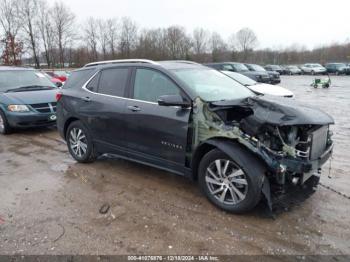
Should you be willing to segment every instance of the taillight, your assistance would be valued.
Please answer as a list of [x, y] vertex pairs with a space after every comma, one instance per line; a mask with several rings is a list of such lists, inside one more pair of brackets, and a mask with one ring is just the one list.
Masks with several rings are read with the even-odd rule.
[[62, 95], [62, 93], [57, 93], [56, 96], [56, 100], [57, 102], [61, 99]]

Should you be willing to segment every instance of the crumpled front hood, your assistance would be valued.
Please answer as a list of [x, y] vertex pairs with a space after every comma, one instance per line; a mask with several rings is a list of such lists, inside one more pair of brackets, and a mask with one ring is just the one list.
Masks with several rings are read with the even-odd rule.
[[23, 104], [27, 105], [32, 104], [46, 103], [55, 102], [55, 97], [57, 92], [58, 92], [57, 88], [52, 90], [31, 91], [23, 92], [13, 92], [3, 93], [2, 96], [6, 99], [8, 104]]
[[211, 105], [213, 111], [220, 110], [224, 108], [239, 107], [248, 108], [252, 110], [252, 113], [241, 121], [246, 121], [251, 123], [255, 123], [261, 125], [266, 124], [270, 124], [278, 126], [303, 125], [321, 125], [334, 124], [334, 119], [326, 113], [318, 109], [309, 106], [303, 105], [292, 99], [281, 97], [266, 96], [262, 97], [252, 97], [241, 100], [212, 102]]

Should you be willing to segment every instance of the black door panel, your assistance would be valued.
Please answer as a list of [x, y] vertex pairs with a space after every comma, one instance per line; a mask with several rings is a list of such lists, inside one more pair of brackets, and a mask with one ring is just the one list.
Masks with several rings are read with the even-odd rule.
[[92, 133], [92, 136], [99, 147], [103, 147], [100, 150], [105, 153], [114, 153], [114, 148], [125, 147], [125, 125], [126, 123], [124, 115], [126, 103], [126, 99], [124, 98], [131, 75], [131, 70], [126, 67], [121, 67], [117, 68], [110, 68], [102, 70], [89, 82], [76, 99], [76, 110]]
[[106, 144], [114, 144], [118, 146], [125, 146], [125, 131], [124, 127], [126, 122], [123, 114], [124, 114], [126, 102], [125, 98], [120, 98], [84, 91], [84, 93], [80, 92], [80, 97], [75, 98], [74, 107], [81, 120], [83, 121], [91, 132], [94, 139], [96, 141], [104, 142]]
[[[127, 119], [126, 132], [127, 147], [134, 151], [179, 164], [184, 164], [187, 141], [188, 125], [190, 113], [190, 109], [184, 109], [177, 107], [171, 107], [159, 106], [158, 104], [133, 100], [128, 100], [126, 107], [130, 110], [126, 110], [125, 117]], [[138, 108], [137, 112], [128, 108]]]
[[126, 134], [127, 148], [134, 152], [136, 157], [150, 158], [155, 164], [163, 163], [163, 165], [173, 169], [172, 165], [178, 166], [178, 169], [184, 168], [186, 153], [188, 126], [191, 109], [169, 106], [158, 106], [157, 99], [163, 95], [181, 95], [181, 90], [168, 76], [157, 70], [141, 68], [134, 70], [132, 82], [133, 83], [130, 94], [132, 99], [127, 100], [125, 115], [126, 121]]

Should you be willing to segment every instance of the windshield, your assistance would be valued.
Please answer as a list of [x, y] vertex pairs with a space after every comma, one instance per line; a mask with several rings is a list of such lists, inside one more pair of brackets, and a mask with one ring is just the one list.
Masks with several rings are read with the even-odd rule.
[[249, 69], [243, 64], [232, 64], [233, 67], [238, 71], [249, 71]]
[[298, 67], [296, 66], [287, 66], [288, 69], [298, 69]]
[[33, 87], [35, 86], [41, 88], [56, 88], [45, 75], [40, 72], [29, 70], [15, 70], [11, 71], [0, 71], [0, 92], [5, 92], [10, 90], [19, 88], [24, 87]]
[[257, 82], [246, 76], [239, 73], [227, 71], [222, 71], [222, 73], [223, 73], [235, 80], [241, 84], [245, 86], [251, 86], [257, 84]]
[[178, 69], [173, 71], [180, 79], [188, 85], [195, 94], [201, 98], [206, 101], [212, 101], [229, 100], [242, 99], [254, 95], [249, 89], [222, 73], [216, 70], [204, 68], [193, 68], [189, 69]]
[[253, 65], [255, 64], [249, 66], [252, 68], [253, 68], [254, 71], [266, 71], [264, 68], [259, 65]]

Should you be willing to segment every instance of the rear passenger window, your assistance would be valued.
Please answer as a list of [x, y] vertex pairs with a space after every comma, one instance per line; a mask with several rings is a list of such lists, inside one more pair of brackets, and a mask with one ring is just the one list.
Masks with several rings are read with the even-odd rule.
[[128, 72], [130, 71], [126, 68], [113, 68], [111, 69], [106, 69], [102, 71], [100, 76], [99, 83], [98, 92], [102, 94], [104, 94], [116, 96], [124, 96], [126, 86], [128, 77]]
[[163, 74], [154, 70], [144, 69], [137, 69], [135, 78], [134, 89], [134, 99], [145, 101], [153, 102], [157, 102], [158, 98], [163, 95], [173, 95], [180, 94], [179, 88], [167, 77]]
[[82, 87], [89, 79], [95, 72], [95, 69], [87, 69], [83, 70], [73, 71], [66, 82], [63, 86], [64, 89], [75, 87]]

